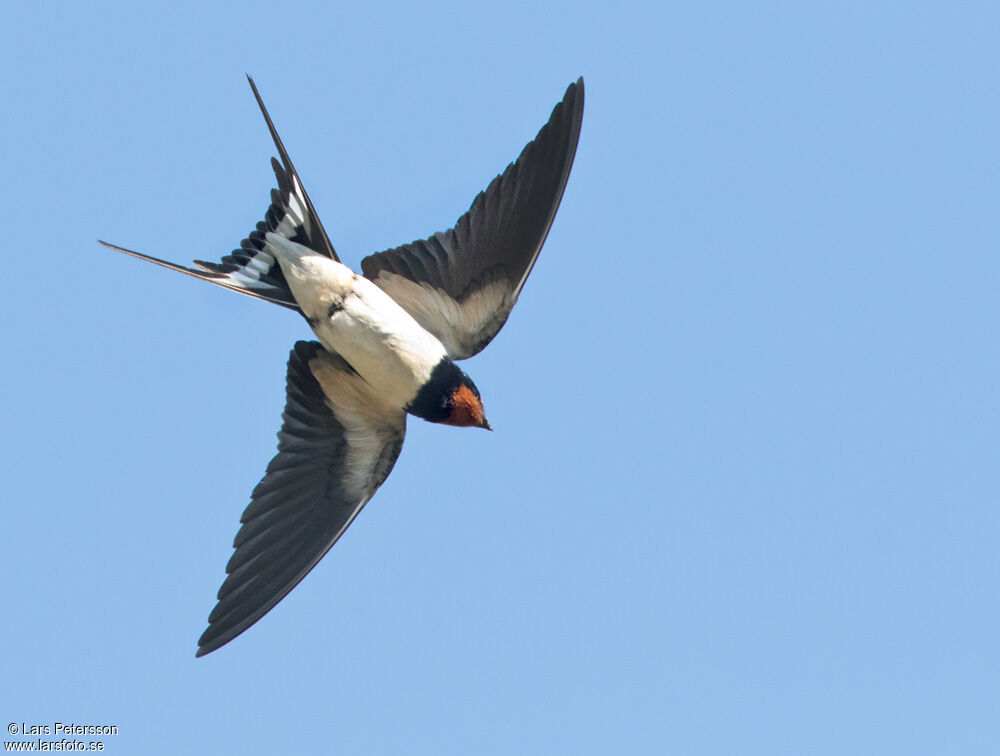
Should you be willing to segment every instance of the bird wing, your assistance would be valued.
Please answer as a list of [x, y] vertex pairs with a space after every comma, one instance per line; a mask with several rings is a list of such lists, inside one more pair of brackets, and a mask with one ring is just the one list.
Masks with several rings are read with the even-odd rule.
[[429, 238], [369, 256], [362, 261], [362, 272], [397, 301], [415, 319], [442, 342], [453, 359], [469, 358], [483, 349], [502, 328], [541, 250], [564, 192], [577, 146], [584, 107], [584, 87], [582, 78], [570, 85], [535, 139], [527, 144], [518, 158], [490, 183], [452, 229]]
[[199, 641], [198, 657], [215, 650], [248, 629], [300, 582], [334, 544], [388, 476], [400, 452], [405, 434], [405, 412], [383, 405], [372, 390], [339, 355], [326, 351], [319, 343], [300, 341], [293, 347], [288, 364], [286, 402], [277, 450], [240, 520], [242, 525], [234, 541], [235, 551], [225, 569], [228, 576], [218, 592], [218, 602]]
[[299, 309], [277, 262], [266, 246], [265, 234], [272, 232], [303, 245], [318, 253], [340, 261], [327, 235], [265, 107], [253, 80], [247, 77], [281, 160], [270, 159], [276, 177], [277, 188], [271, 190], [271, 203], [264, 217], [238, 247], [219, 262], [194, 261], [194, 269], [101, 241], [107, 247], [167, 268], [208, 281], [232, 290], [294, 309]]

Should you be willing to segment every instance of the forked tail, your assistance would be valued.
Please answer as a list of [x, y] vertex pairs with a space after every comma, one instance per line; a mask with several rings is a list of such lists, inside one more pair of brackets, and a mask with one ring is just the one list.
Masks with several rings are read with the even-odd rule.
[[279, 265], [266, 244], [266, 233], [275, 233], [333, 259], [340, 261], [275, 129], [252, 78], [248, 79], [282, 162], [272, 158], [271, 163], [279, 186], [271, 191], [271, 203], [264, 217], [238, 248], [218, 262], [194, 261], [194, 269], [102, 241], [102, 245], [129, 255], [262, 300], [299, 310]]

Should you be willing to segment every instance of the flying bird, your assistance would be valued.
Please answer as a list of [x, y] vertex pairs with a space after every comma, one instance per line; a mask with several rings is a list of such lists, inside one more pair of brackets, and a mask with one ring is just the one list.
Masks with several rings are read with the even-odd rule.
[[364, 258], [361, 276], [342, 264], [288, 155], [251, 77], [247, 77], [280, 158], [270, 160], [278, 183], [264, 218], [239, 246], [219, 262], [195, 261], [191, 268], [103, 242], [112, 249], [298, 312], [305, 318], [319, 341], [297, 341], [288, 359], [285, 406], [277, 451], [243, 513], [226, 574], [195, 655], [209, 654], [247, 630], [292, 590], [333, 546], [390, 473], [403, 445], [407, 414], [435, 423], [490, 429], [478, 387], [455, 363], [479, 353], [503, 327], [541, 250], [561, 200], [575, 155], [583, 116], [584, 86], [582, 78], [571, 84], [545, 124], [514, 161], [480, 193], [452, 229]]

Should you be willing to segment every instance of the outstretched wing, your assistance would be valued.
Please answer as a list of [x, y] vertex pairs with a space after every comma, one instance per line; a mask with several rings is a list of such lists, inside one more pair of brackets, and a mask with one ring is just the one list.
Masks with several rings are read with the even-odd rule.
[[208, 281], [232, 290], [294, 309], [298, 308], [280, 267], [267, 247], [265, 237], [270, 231], [335, 260], [339, 259], [298, 176], [252, 79], [247, 77], [281, 160], [271, 159], [278, 187], [271, 190], [271, 203], [264, 217], [234, 251], [222, 258], [221, 262], [195, 261], [191, 268], [104, 242], [100, 242], [110, 248], [167, 268]]
[[326, 351], [319, 343], [301, 341], [294, 346], [288, 363], [287, 398], [277, 451], [241, 518], [242, 525], [234, 541], [235, 551], [226, 567], [228, 576], [218, 592], [218, 603], [209, 617], [209, 626], [199, 640], [198, 657], [215, 650], [245, 631], [276, 605], [318, 562], [335, 543], [389, 474], [401, 449], [405, 432], [405, 412], [382, 405], [372, 390], [340, 356]]
[[366, 257], [362, 262], [363, 272], [442, 342], [453, 359], [469, 358], [483, 349], [502, 328], [538, 256], [558, 208], [572, 165], [580, 133], [584, 102], [583, 78], [571, 84], [534, 140], [528, 143], [519, 156], [476, 197], [468, 212], [460, 218], [454, 228], [419, 241]]

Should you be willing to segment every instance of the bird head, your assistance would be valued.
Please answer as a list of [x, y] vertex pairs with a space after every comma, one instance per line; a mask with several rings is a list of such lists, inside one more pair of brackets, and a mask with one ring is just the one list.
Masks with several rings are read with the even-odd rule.
[[443, 423], [461, 427], [478, 427], [493, 430], [485, 416], [485, 410], [478, 390], [472, 380], [463, 374], [461, 381], [446, 397], [446, 406], [449, 413]]

